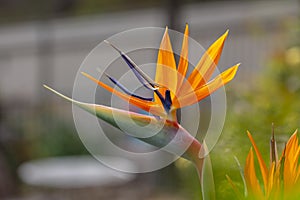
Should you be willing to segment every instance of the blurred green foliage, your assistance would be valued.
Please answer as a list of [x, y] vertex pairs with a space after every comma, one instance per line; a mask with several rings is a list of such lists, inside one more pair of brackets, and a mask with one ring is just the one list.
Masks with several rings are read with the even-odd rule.
[[44, 107], [37, 107], [28, 111], [20, 112], [16, 115], [12, 115], [7, 121], [7, 126], [15, 137], [14, 141], [7, 144], [5, 146], [10, 154], [13, 155], [16, 165], [18, 165], [24, 161], [41, 158], [55, 156], [57, 156], [87, 154], [87, 151], [81, 142], [74, 126], [71, 122], [65, 119], [58, 114], [60, 112], [52, 107], [42, 106]]

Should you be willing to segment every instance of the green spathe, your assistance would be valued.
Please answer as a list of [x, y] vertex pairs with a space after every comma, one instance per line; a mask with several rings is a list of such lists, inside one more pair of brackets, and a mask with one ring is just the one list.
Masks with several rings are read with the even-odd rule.
[[[182, 126], [176, 122], [147, 115], [144, 115], [128, 111], [101, 105], [80, 102], [72, 99], [45, 85], [44, 87], [68, 101], [94, 115], [126, 133], [156, 147], [161, 148], [168, 152], [194, 161], [199, 159], [199, 153], [201, 148], [201, 144], [186, 130]], [[143, 131], [139, 131], [141, 127], [143, 127]]]

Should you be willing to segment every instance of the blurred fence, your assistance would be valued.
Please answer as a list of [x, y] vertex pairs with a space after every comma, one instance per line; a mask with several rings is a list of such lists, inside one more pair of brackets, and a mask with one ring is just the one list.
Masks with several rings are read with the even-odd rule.
[[[81, 63], [90, 50], [107, 37], [122, 31], [133, 28], [149, 26], [157, 26], [162, 27], [168, 24], [165, 9], [150, 9], [85, 17], [69, 19], [38, 21], [17, 25], [0, 27], [0, 98], [5, 101], [18, 100], [35, 103], [39, 101], [45, 94], [41, 84], [46, 83], [70, 95], [76, 73]], [[183, 29], [185, 22], [189, 22], [191, 29], [191, 36], [206, 48], [226, 30], [230, 28], [230, 34], [219, 66], [223, 69], [238, 62], [242, 63], [237, 80], [243, 85], [248, 85], [256, 74], [264, 66], [270, 55], [286, 45], [286, 32], [289, 21], [299, 15], [299, 7], [296, 1], [250, 1], [243, 2], [197, 4], [182, 6], [179, 21], [182, 25], [181, 30]]]

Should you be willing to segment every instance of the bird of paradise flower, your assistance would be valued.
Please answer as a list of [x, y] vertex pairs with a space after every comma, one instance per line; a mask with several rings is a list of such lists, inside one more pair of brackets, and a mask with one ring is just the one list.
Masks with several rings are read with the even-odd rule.
[[[163, 36], [158, 53], [155, 80], [153, 80], [146, 74], [123, 52], [115, 46], [107, 41], [106, 42], [119, 52], [121, 56], [144, 87], [153, 91], [155, 97], [151, 98], [142, 97], [131, 92], [124, 86], [108, 74], [107, 76], [123, 93], [111, 87], [86, 73], [82, 72], [82, 74], [98, 84], [98, 85], [131, 104], [140, 108], [152, 115], [144, 115], [132, 112], [100, 105], [84, 103], [74, 100], [64, 95], [45, 85], [43, 86], [69, 101], [116, 127], [122, 122], [125, 126], [133, 121], [141, 125], [147, 125], [149, 128], [142, 133], [138, 133], [134, 127], [129, 126], [127, 132], [138, 135], [149, 133], [151, 136], [151, 124], [155, 130], [155, 123], [160, 123], [163, 121], [164, 125], [160, 132], [149, 138], [144, 137], [138, 138], [141, 140], [157, 147], [163, 147], [169, 143], [168, 148], [165, 150], [175, 154], [184, 147], [185, 151], [183, 155], [179, 155], [193, 162], [198, 170], [199, 176], [202, 176], [203, 159], [199, 155], [202, 145], [179, 124], [176, 117], [176, 110], [186, 106], [192, 105], [205, 98], [218, 89], [232, 80], [236, 74], [239, 64], [237, 64], [223, 72], [212, 80], [210, 79], [219, 61], [228, 32], [227, 31], [209, 47], [187, 79], [186, 77], [189, 65], [188, 58], [188, 53], [189, 49], [188, 42], [189, 28], [186, 24], [178, 66], [177, 67], [167, 27]], [[113, 118], [117, 115], [118, 117], [118, 125]], [[175, 139], [180, 134], [180, 140]], [[149, 127], [150, 120], [152, 122]]]
[[[276, 142], [274, 136], [274, 131], [270, 143], [270, 164], [269, 169], [267, 166], [250, 132], [246, 132], [251, 142], [253, 149], [251, 148], [246, 159], [243, 177], [245, 185], [245, 197], [248, 199], [259, 199], [263, 200], [272, 199], [276, 200], [279, 199], [300, 199], [300, 178], [299, 180], [300, 170], [299, 164], [300, 146], [298, 140], [297, 133], [297, 129], [289, 139], [279, 159], [278, 159]], [[254, 160], [253, 148], [254, 150], [257, 158], [262, 179], [262, 185], [261, 185], [256, 173]], [[227, 178], [235, 191], [240, 200], [244, 198], [238, 190], [232, 180], [227, 176]]]

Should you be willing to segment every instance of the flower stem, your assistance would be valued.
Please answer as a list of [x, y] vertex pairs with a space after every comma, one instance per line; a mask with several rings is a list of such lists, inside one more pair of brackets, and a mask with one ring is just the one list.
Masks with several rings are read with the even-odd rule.
[[216, 199], [215, 195], [215, 191], [213, 174], [211, 162], [209, 155], [205, 155], [205, 144], [201, 145], [200, 142], [195, 139], [187, 150], [186, 154], [193, 163], [197, 171], [201, 187], [202, 195], [202, 200], [212, 200]]

